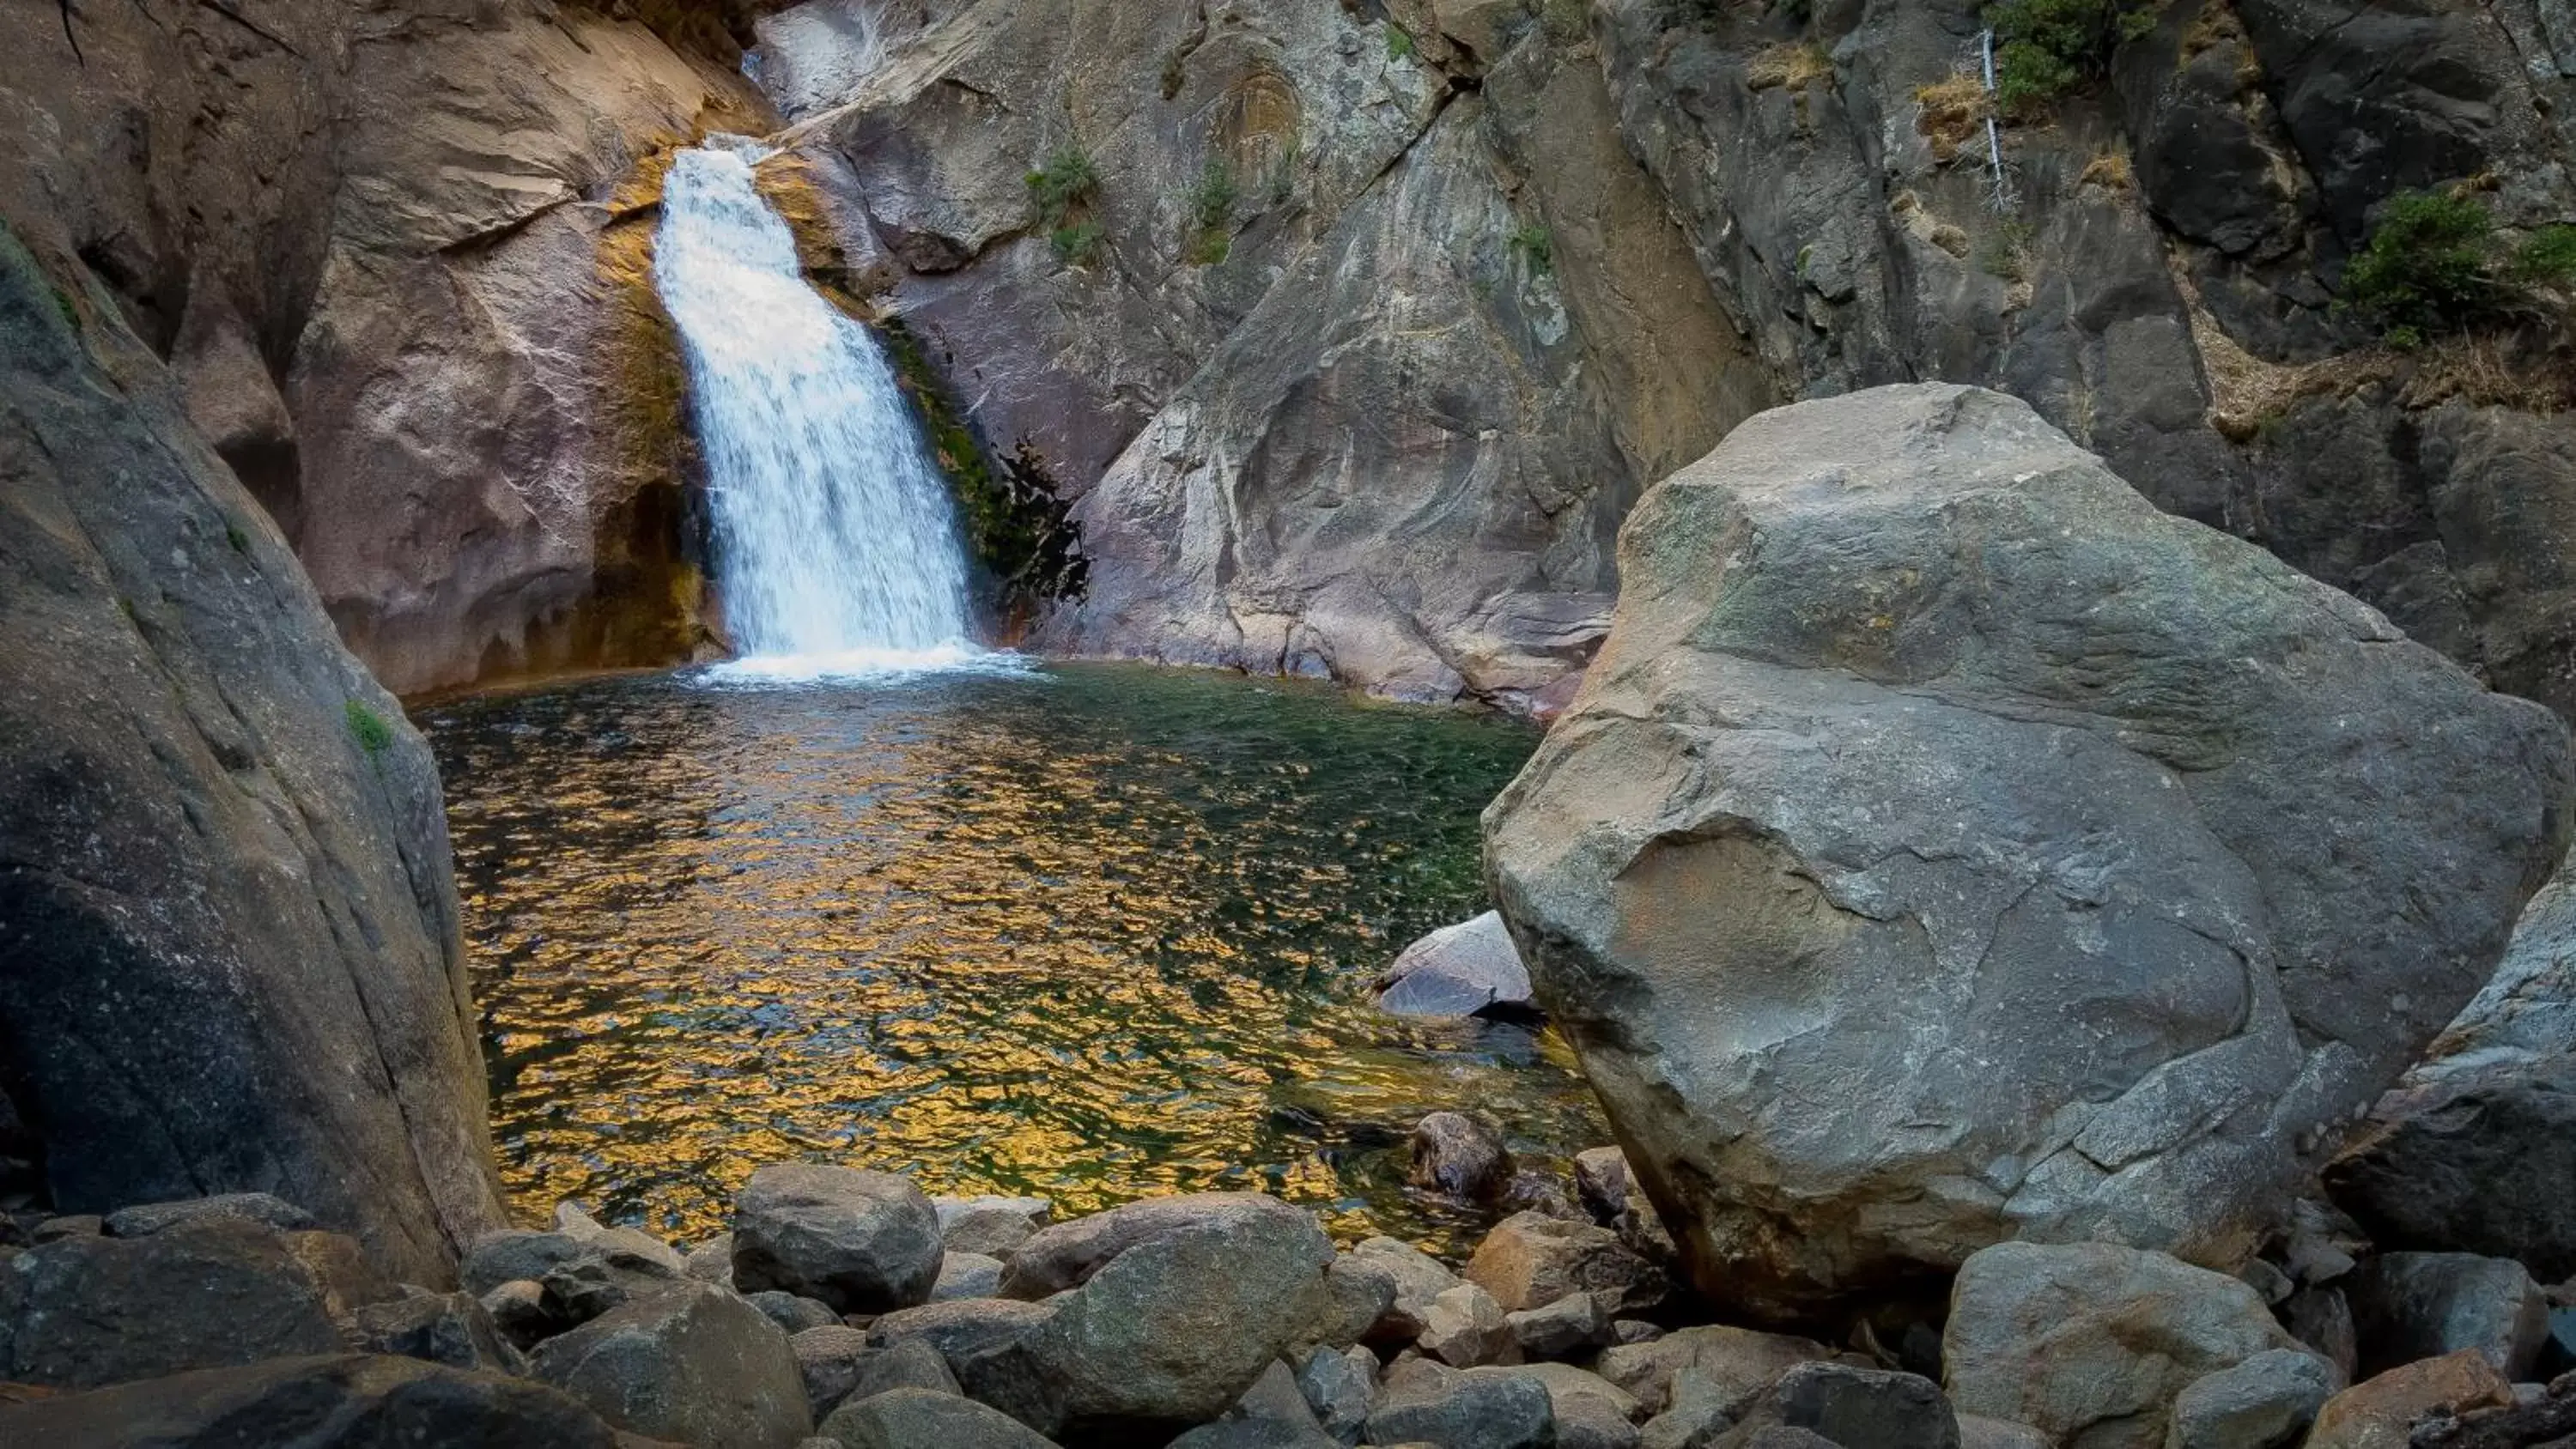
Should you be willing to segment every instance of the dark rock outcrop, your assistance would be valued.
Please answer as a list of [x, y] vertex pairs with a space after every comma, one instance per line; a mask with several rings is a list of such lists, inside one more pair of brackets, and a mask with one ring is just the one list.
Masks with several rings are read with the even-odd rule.
[[[1490, 875], [1550, 1013], [1569, 1033], [1638, 1173], [1703, 1288], [1761, 1312], [1790, 1313], [1864, 1288], [1947, 1272], [1984, 1244], [2013, 1237], [2118, 1239], [2232, 1267], [2260, 1245], [2313, 1156], [2485, 984], [2522, 904], [2566, 848], [2570, 773], [2566, 727], [2541, 707], [2495, 695], [2361, 605], [2222, 535], [2162, 513], [2014, 399], [1929, 384], [1774, 410], [1649, 495], [1625, 528], [1619, 621], [1576, 702], [1486, 818]], [[1845, 1105], [1821, 1118], [1804, 1104], [1817, 1091]]]
[[0, 1382], [86, 1388], [273, 1359], [335, 1353], [361, 1344], [360, 1310], [397, 1297], [394, 1286], [370, 1270], [354, 1240], [337, 1234], [283, 1231], [241, 1220], [205, 1220], [133, 1240], [84, 1235], [57, 1239], [0, 1260]]
[[[0, 914], [0, 1087], [43, 1148], [46, 1185], [57, 1208], [96, 1211], [224, 1191], [267, 1191], [359, 1236], [384, 1268], [424, 1283], [448, 1282], [456, 1249], [500, 1220], [438, 783], [428, 751], [397, 705], [336, 642], [312, 590], [262, 509], [188, 425], [176, 382], [78, 252], [80, 231], [0, 186], [0, 637]], [[59, 43], [0, 31], [0, 43], [29, 47]]]
[[462, 1371], [405, 1358], [349, 1355], [277, 1359], [243, 1367], [200, 1371], [15, 1405], [0, 1403], [0, 1443], [111, 1449], [232, 1449], [245, 1445], [316, 1445], [339, 1449], [411, 1449], [427, 1445], [507, 1445], [514, 1449], [617, 1449], [621, 1438], [579, 1402], [543, 1385], [497, 1374]]

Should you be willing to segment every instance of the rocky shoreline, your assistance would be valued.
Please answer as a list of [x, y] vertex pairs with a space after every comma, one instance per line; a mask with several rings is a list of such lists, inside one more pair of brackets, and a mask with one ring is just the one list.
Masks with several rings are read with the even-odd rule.
[[[244, 1194], [0, 1224], [14, 1243], [0, 1260], [0, 1443], [187, 1446], [286, 1444], [702, 1445], [710, 1449], [1034, 1449], [1045, 1444], [1240, 1449], [1420, 1444], [1456, 1449], [2037, 1449], [2050, 1445], [2155, 1449], [2386, 1449], [2550, 1442], [2576, 1419], [2576, 1280], [2544, 1290], [2518, 1262], [2460, 1253], [2369, 1253], [2347, 1218], [2319, 1203], [2237, 1276], [2110, 1243], [1999, 1243], [1968, 1258], [1942, 1307], [1893, 1301], [1805, 1333], [1723, 1322], [1682, 1289], [1652, 1207], [1630, 1196], [1623, 1158], [1610, 1147], [1583, 1154], [1576, 1184], [1500, 1221], [1463, 1265], [1381, 1236], [1337, 1248], [1307, 1210], [1248, 1192], [1153, 1198], [1058, 1223], [1042, 1198], [930, 1198], [896, 1175], [804, 1163], [762, 1167], [737, 1196], [731, 1232], [684, 1250], [561, 1204], [551, 1229], [495, 1231], [465, 1252], [455, 1292], [396, 1283], [371, 1269], [356, 1242], [272, 1196]], [[1417, 1175], [1437, 1180], [1456, 1139], [1436, 1122], [1416, 1135]]]

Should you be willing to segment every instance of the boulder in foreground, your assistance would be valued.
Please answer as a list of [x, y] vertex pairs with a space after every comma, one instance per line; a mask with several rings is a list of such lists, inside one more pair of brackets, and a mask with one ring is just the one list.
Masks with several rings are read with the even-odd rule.
[[2161, 1254], [2102, 1244], [2051, 1246], [2008, 1242], [1985, 1250], [1968, 1260], [1954, 1286], [1942, 1353], [1950, 1400], [1959, 1413], [2031, 1425], [2058, 1443], [2097, 1449], [2157, 1449], [2164, 1444], [2176, 1399], [2201, 1379], [2267, 1353], [2297, 1348], [2252, 1288], [2232, 1277], [2197, 1268]]
[[558, 1391], [522, 1379], [449, 1368], [401, 1357], [341, 1355], [278, 1359], [241, 1367], [192, 1372], [0, 1408], [0, 1444], [79, 1446], [84, 1449], [230, 1449], [250, 1445], [328, 1445], [340, 1449], [407, 1449], [411, 1446], [490, 1445], [521, 1449], [616, 1449], [617, 1437], [593, 1412]]
[[733, 1285], [744, 1293], [777, 1290], [820, 1301], [839, 1313], [881, 1313], [927, 1302], [936, 1283], [943, 1255], [941, 1226], [930, 1200], [907, 1179], [891, 1174], [795, 1162], [759, 1168], [738, 1197], [731, 1241]]
[[1932, 1280], [2003, 1238], [2120, 1241], [2226, 1267], [2250, 1256], [2301, 1173], [2482, 986], [2573, 824], [2567, 728], [2543, 707], [2495, 694], [2364, 606], [2228, 536], [2162, 513], [2018, 401], [1974, 388], [1919, 384], [1771, 410], [1645, 496], [1623, 529], [1618, 615], [1580, 696], [1485, 818], [1488, 874], [1547, 1011], [1571, 1038], [1638, 1174], [1704, 1292], [1782, 1318], [1910, 1280]]

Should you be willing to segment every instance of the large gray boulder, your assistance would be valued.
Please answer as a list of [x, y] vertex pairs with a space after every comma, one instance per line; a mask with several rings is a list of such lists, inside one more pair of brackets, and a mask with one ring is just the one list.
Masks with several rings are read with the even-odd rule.
[[509, 1376], [456, 1369], [404, 1357], [334, 1355], [279, 1358], [239, 1367], [203, 1370], [15, 1404], [0, 1402], [0, 1444], [77, 1446], [81, 1449], [238, 1449], [242, 1446], [326, 1446], [330, 1449], [416, 1449], [420, 1446], [485, 1445], [524, 1449], [617, 1449], [619, 1437], [588, 1408], [555, 1389]]
[[1374, 1444], [1424, 1443], [1446, 1449], [1545, 1449], [1557, 1441], [1552, 1397], [1542, 1381], [1506, 1368], [1452, 1369], [1420, 1360], [1392, 1374], [1367, 1420], [1365, 1438]]
[[535, 1376], [580, 1400], [617, 1427], [649, 1438], [673, 1440], [707, 1449], [789, 1449], [812, 1432], [813, 1421], [798, 1361], [785, 1332], [748, 1302], [720, 1288], [690, 1283], [640, 1298], [539, 1346], [530, 1357]]
[[[46, 160], [19, 146], [14, 121], [0, 164], [0, 628], [0, 1017], [0, 1048], [13, 1115], [37, 1136], [53, 1205], [82, 1214], [212, 1192], [269, 1192], [359, 1236], [380, 1266], [409, 1280], [443, 1286], [461, 1244], [502, 1222], [436, 766], [399, 706], [339, 644], [312, 588], [262, 507], [189, 427], [176, 383], [61, 235], [14, 209], [24, 168]], [[167, 60], [177, 128], [195, 124], [182, 61], [144, 41], [116, 61], [117, 83], [58, 54], [12, 71], [106, 96]], [[70, 111], [41, 127], [121, 134], [170, 98], [155, 95], [114, 121]], [[277, 21], [325, 45], [317, 6]], [[196, 216], [195, 201], [155, 188], [158, 204]], [[322, 112], [279, 101], [302, 127]], [[117, 28], [155, 29], [120, 11]]]
[[738, 1196], [732, 1232], [733, 1285], [744, 1293], [777, 1290], [818, 1300], [840, 1313], [879, 1313], [928, 1302], [944, 1256], [939, 1221], [930, 1200], [905, 1178], [891, 1174], [802, 1163], [768, 1165], [757, 1170]]
[[1265, 1207], [1247, 1208], [1136, 1243], [1091, 1274], [1080, 1288], [1062, 1297], [1032, 1346], [1069, 1438], [1167, 1433], [1214, 1418], [1236, 1402], [1327, 1311], [1333, 1246], [1310, 1214], [1272, 1199], [1254, 1199]]
[[2458, 1253], [2397, 1252], [2374, 1257], [2338, 1283], [2350, 1304], [2358, 1343], [2361, 1373], [2367, 1375], [2461, 1350], [2476, 1350], [2510, 1381], [2530, 1379], [2550, 1332], [2550, 1302], [2528, 1271], [2513, 1260]]
[[2254, 1290], [2236, 1279], [2154, 1253], [2105, 1244], [2054, 1246], [2007, 1242], [1984, 1250], [1967, 1261], [1954, 1285], [1941, 1351], [1947, 1392], [1958, 1413], [2030, 1425], [2071, 1449], [2161, 1449], [2177, 1398], [2198, 1380], [2271, 1351], [2297, 1349]]
[[2576, 884], [2563, 871], [2530, 900], [2495, 977], [2438, 1039], [2401, 1085], [2377, 1101], [2359, 1138], [2328, 1170], [2326, 1181], [2333, 1198], [2384, 1247], [2470, 1252], [2519, 1259], [2546, 1282], [2576, 1276], [2576, 1197], [2564, 1187], [2576, 1174]]
[[1548, 1010], [1566, 1032], [1702, 1289], [1760, 1311], [1789, 1314], [1881, 1284], [1932, 1278], [2003, 1238], [2113, 1239], [2223, 1265], [2250, 1255], [2315, 1152], [2404, 1069], [2487, 979], [2524, 901], [2556, 865], [2572, 823], [2567, 729], [2543, 708], [2494, 694], [2360, 605], [2241, 543], [2159, 511], [2018, 401], [1972, 388], [1919, 384], [1772, 410], [1647, 495], [1624, 528], [1619, 616], [1580, 697], [1486, 817], [1488, 871]]
[[1202, 1227], [1231, 1231], [1249, 1222], [1273, 1222], [1281, 1203], [1258, 1193], [1220, 1192], [1148, 1198], [1045, 1227], [1020, 1242], [1010, 1255], [1001, 1295], [1034, 1301], [1082, 1284], [1114, 1258], [1135, 1246]]

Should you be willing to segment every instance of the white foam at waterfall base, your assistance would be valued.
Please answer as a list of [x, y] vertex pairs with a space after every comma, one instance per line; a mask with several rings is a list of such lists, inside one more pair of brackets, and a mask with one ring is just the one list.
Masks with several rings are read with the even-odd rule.
[[757, 147], [732, 139], [678, 154], [666, 180], [654, 268], [657, 290], [678, 327], [691, 376], [691, 416], [707, 461], [717, 589], [740, 659], [710, 673], [750, 681], [916, 672], [998, 661], [974, 644], [954, 505], [927, 452], [908, 403], [876, 339], [805, 284], [789, 229], [754, 188]]

